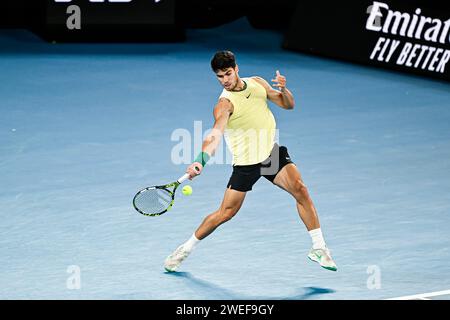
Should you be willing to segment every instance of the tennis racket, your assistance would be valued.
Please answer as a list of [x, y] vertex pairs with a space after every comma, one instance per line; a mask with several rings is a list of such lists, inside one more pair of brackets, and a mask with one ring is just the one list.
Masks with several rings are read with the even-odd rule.
[[172, 183], [165, 185], [148, 187], [139, 191], [133, 198], [133, 205], [136, 210], [140, 213], [146, 216], [158, 216], [163, 214], [171, 209], [174, 203], [175, 196], [175, 192], [180, 184], [189, 178], [189, 174], [186, 173], [176, 181]]

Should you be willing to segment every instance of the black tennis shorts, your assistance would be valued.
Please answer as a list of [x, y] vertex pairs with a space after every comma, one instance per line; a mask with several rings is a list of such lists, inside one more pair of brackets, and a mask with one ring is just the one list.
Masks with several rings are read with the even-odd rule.
[[291, 160], [286, 147], [275, 144], [270, 156], [265, 160], [263, 162], [251, 165], [234, 165], [232, 174], [228, 183], [227, 187], [239, 191], [246, 192], [252, 190], [252, 186], [258, 181], [260, 177], [264, 177], [272, 183], [279, 171], [286, 165], [293, 162]]

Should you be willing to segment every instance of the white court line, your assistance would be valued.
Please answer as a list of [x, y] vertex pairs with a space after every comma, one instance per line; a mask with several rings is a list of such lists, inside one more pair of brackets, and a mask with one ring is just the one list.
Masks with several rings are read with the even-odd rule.
[[415, 295], [406, 296], [393, 298], [387, 299], [385, 300], [410, 300], [414, 299], [431, 300], [426, 298], [443, 295], [450, 295], [450, 290], [444, 290], [446, 291], [442, 291], [426, 293]]

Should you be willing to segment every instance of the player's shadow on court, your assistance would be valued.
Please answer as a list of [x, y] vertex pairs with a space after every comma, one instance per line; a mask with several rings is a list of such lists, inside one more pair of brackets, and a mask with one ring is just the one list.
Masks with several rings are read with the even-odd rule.
[[305, 287], [299, 290], [298, 294], [287, 296], [255, 296], [240, 294], [228, 289], [219, 286], [207, 281], [197, 278], [186, 272], [166, 272], [167, 275], [180, 278], [186, 279], [186, 283], [194, 289], [197, 289], [211, 299], [226, 300], [304, 300], [311, 299], [318, 296], [335, 292], [335, 290], [325, 288], [311, 287]]

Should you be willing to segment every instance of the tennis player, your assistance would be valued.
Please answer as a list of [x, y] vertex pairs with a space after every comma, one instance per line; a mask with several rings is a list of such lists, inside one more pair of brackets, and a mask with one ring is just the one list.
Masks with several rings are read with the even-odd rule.
[[217, 210], [206, 217], [191, 238], [177, 248], [165, 261], [164, 266], [167, 271], [171, 272], [175, 271], [194, 249], [198, 243], [209, 235], [219, 226], [234, 217], [241, 207], [248, 191], [252, 190], [253, 186], [261, 176], [291, 194], [295, 198], [298, 212], [312, 239], [312, 247], [308, 255], [309, 259], [318, 263], [325, 269], [337, 271], [337, 267], [333, 260], [324, 240], [317, 213], [312, 200], [297, 168], [291, 159], [285, 146], [280, 146], [275, 142], [276, 124], [274, 117], [267, 103], [267, 99], [284, 109], [289, 110], [294, 109], [294, 99], [292, 93], [286, 88], [286, 78], [277, 71], [272, 86], [262, 78], [256, 77], [241, 78], [234, 54], [229, 51], [218, 51], [211, 60], [211, 66], [216, 75], [219, 82], [224, 88], [214, 109], [215, 124], [212, 131], [205, 139], [202, 146], [202, 151], [187, 169], [191, 179], [201, 174], [205, 165], [218, 146], [223, 135], [233, 156], [233, 171], [228, 183], [222, 203]]

